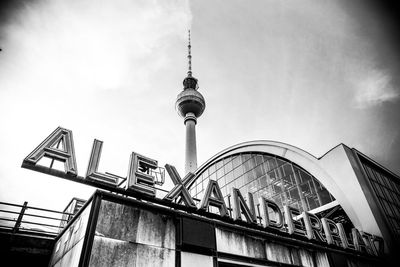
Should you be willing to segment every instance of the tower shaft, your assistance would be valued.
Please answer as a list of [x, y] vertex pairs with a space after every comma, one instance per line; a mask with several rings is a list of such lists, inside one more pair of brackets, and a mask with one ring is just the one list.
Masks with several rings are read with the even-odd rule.
[[185, 117], [186, 136], [185, 153], [185, 173], [189, 173], [190, 172], [194, 173], [196, 171], [197, 167], [197, 158], [196, 137], [196, 118], [193, 113], [187, 113]]
[[184, 118], [184, 122], [186, 129], [185, 156], [185, 174], [190, 172], [194, 173], [197, 169], [197, 159], [196, 136], [196, 129], [197, 118], [201, 116], [205, 109], [205, 102], [204, 98], [200, 92], [198, 92], [198, 80], [192, 76], [192, 69], [191, 60], [192, 58], [191, 53], [190, 30], [189, 32], [188, 57], [188, 68], [187, 77], [183, 80], [184, 90], [178, 94], [175, 105], [177, 110], [178, 114]]

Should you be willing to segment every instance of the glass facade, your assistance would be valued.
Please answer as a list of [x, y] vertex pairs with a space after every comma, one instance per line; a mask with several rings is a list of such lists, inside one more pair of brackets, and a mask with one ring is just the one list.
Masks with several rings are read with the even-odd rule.
[[372, 187], [379, 201], [382, 210], [390, 226], [390, 228], [394, 235], [398, 238], [400, 237], [400, 182], [398, 178], [391, 174], [385, 171], [374, 164], [365, 159], [361, 158], [361, 162], [369, 180]]
[[253, 193], [255, 203], [258, 207], [258, 198], [261, 196], [273, 201], [281, 208], [285, 205], [289, 205], [302, 211], [306, 210], [311, 210], [333, 201], [333, 197], [319, 181], [302, 168], [289, 161], [276, 156], [263, 153], [240, 153], [221, 159], [202, 172], [196, 182], [190, 189], [191, 195], [196, 199], [202, 199], [209, 180], [210, 179], [217, 181], [224, 197], [226, 203], [230, 207], [230, 193], [232, 187], [239, 189], [244, 198], [247, 198], [248, 192]]

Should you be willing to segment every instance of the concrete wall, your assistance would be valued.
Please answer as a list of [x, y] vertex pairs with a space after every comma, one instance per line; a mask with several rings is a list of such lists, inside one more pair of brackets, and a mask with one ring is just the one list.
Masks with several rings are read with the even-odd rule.
[[[93, 200], [98, 210], [94, 210], [93, 216], [89, 219], [90, 205], [82, 212], [79, 219], [74, 221], [58, 240], [51, 262], [50, 266], [77, 266], [82, 258], [82, 266], [122, 266], [207, 267], [214, 267], [216, 262], [221, 262], [221, 266], [237, 266], [241, 264], [247, 266], [258, 266], [286, 264], [290, 265], [315, 267], [326, 266], [354, 266], [359, 263], [356, 254], [347, 255], [342, 252], [333, 251], [325, 246], [312, 245], [308, 242], [284, 237], [264, 235], [243, 227], [238, 227], [233, 224], [221, 224], [217, 221], [191, 216], [165, 209], [153, 204], [129, 200], [106, 193], [96, 193]], [[333, 255], [336, 262], [341, 264], [332, 264]], [[195, 234], [202, 233], [201, 239]]]
[[101, 204], [90, 259], [90, 266], [168, 266], [175, 267], [175, 242], [176, 230], [172, 217], [159, 213], [121, 204], [108, 201], [102, 201]]
[[185, 252], [181, 252], [181, 265], [182, 267], [186, 266], [195, 267], [213, 267], [213, 257], [211, 256], [202, 255], [194, 253]]
[[[368, 259], [360, 257], [356, 255], [344, 254], [332, 251], [321, 249], [317, 247], [311, 248], [291, 242], [278, 241], [273, 238], [264, 238], [259, 236], [247, 234], [242, 231], [229, 230], [217, 227], [216, 230], [216, 237], [217, 249], [221, 256], [218, 260], [222, 262], [227, 262], [238, 265], [242, 264], [246, 266], [281, 266], [278, 264], [285, 264], [297, 266], [312, 267], [344, 266], [353, 267], [382, 266], [389, 266], [378, 259]], [[253, 259], [257, 259], [259, 264], [250, 263]], [[232, 255], [221, 255], [223, 252]]]
[[[217, 248], [218, 252], [222, 252], [236, 255], [258, 259], [262, 259], [281, 263], [292, 264], [300, 266], [308, 266], [312, 267], [329, 266], [329, 264], [326, 253], [321, 252], [314, 256], [313, 251], [308, 250], [293, 246], [287, 245], [258, 237], [218, 228], [216, 228], [216, 234]], [[317, 265], [313, 263], [317, 261]]]
[[50, 266], [60, 267], [65, 266], [69, 267], [78, 266], [80, 257], [82, 252], [82, 248], [89, 219], [90, 209], [91, 211], [91, 203], [86, 206], [82, 213], [75, 219], [73, 224], [69, 226], [67, 230], [59, 237], [53, 250], [52, 259], [51, 257]]

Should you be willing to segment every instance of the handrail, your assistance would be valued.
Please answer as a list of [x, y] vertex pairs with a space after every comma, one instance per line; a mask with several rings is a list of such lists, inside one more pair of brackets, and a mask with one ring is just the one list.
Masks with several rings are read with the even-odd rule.
[[[23, 205], [13, 203], [3, 202], [0, 201], [0, 231], [5, 231], [13, 233], [34, 233], [46, 235], [57, 235], [65, 226], [74, 214], [67, 212], [62, 212], [54, 210], [41, 208], [32, 206], [28, 206], [28, 202], [24, 202]], [[20, 211], [16, 209], [20, 207]]]
[[[23, 215], [28, 216], [43, 218], [55, 220], [66, 221], [69, 221], [65, 219], [60, 219], [47, 216], [44, 216], [33, 214], [26, 213]], [[5, 210], [0, 209], [0, 212], [15, 214], [20, 214], [20, 212], [17, 212]], [[74, 215], [69, 213], [68, 213], [64, 213], [68, 215]]]
[[[62, 214], [70, 215], [74, 215], [75, 214], [69, 213], [58, 211], [47, 209], [40, 208], [31, 206], [30, 205], [29, 209], [42, 210], [40, 211], [52, 212]], [[23, 207], [23, 205], [16, 204], [5, 202], [0, 202], [0, 204], [12, 206], [19, 207]]]

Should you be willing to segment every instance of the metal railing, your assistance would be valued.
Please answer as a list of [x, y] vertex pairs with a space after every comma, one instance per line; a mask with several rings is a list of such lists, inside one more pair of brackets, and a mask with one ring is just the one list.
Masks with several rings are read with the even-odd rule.
[[68, 220], [64, 219], [65, 217], [69, 218], [73, 217], [65, 215], [74, 215], [68, 213], [52, 210], [29, 206], [26, 200], [23, 205], [4, 202], [0, 202], [0, 230], [15, 233], [24, 233], [55, 236], [63, 229], [63, 226], [67, 224]]

